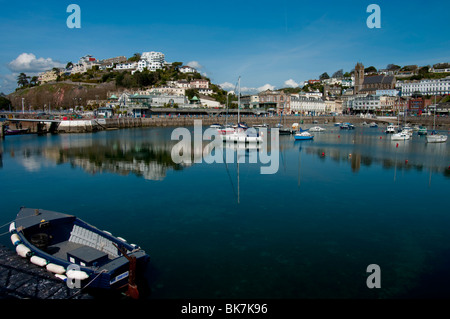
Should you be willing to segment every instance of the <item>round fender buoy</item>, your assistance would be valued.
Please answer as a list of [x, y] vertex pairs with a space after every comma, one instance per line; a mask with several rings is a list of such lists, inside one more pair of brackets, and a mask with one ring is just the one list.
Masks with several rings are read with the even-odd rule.
[[39, 266], [42, 267], [46, 266], [48, 262], [47, 261], [46, 259], [36, 256], [32, 256], [30, 259], [30, 261], [34, 264]]
[[62, 266], [51, 263], [50, 263], [46, 265], [46, 269], [52, 273], [61, 274], [61, 275], [65, 273], [65, 268]]
[[89, 276], [86, 272], [82, 271], [74, 270], [70, 270], [66, 273], [67, 277], [68, 278], [73, 279], [84, 280], [88, 278]]
[[19, 236], [17, 234], [13, 234], [12, 236], [11, 234], [11, 241], [14, 246], [16, 246], [20, 244], [21, 242]]
[[30, 249], [24, 245], [22, 244], [20, 244], [16, 246], [16, 251], [18, 255], [24, 258], [31, 257], [32, 253]]
[[405, 164], [409, 163], [408, 162], [407, 158], [405, 161]]
[[396, 143], [396, 147], [398, 148], [398, 143]]

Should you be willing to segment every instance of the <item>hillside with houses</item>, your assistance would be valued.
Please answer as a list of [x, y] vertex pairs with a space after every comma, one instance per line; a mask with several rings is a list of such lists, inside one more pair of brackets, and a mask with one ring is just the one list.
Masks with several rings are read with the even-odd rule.
[[[10, 101], [10, 108], [17, 109], [22, 107], [29, 110], [96, 110], [100, 108], [110, 109], [109, 114], [139, 117], [147, 115], [152, 108], [224, 108], [227, 104], [233, 108], [237, 108], [236, 95], [230, 94], [194, 68], [181, 62], [166, 62], [164, 53], [151, 51], [135, 54], [128, 58], [121, 56], [100, 60], [90, 55], [85, 55], [76, 63], [68, 62], [65, 68], [54, 68], [31, 78], [22, 73], [18, 79], [19, 89], [5, 98]], [[309, 115], [356, 114], [393, 115], [401, 111], [406, 111], [413, 115], [429, 114], [434, 108], [434, 98], [437, 103], [436, 112], [446, 116], [449, 112], [450, 76], [450, 63], [438, 63], [432, 66], [422, 66], [412, 65], [402, 66], [390, 64], [384, 69], [377, 69], [373, 66], [366, 67], [358, 61], [353, 70], [344, 73], [342, 69], [335, 72], [330, 77], [326, 71], [320, 75], [318, 79], [311, 79], [302, 83], [297, 87], [289, 87], [259, 92], [253, 94], [241, 95], [241, 107], [257, 109], [266, 112]]]

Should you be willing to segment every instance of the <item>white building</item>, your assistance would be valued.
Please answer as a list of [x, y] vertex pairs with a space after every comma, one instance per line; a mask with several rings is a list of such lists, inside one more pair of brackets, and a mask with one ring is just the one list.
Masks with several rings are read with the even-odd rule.
[[388, 96], [384, 95], [385, 96], [373, 95], [369, 95], [365, 96], [358, 96], [353, 99], [348, 100], [347, 106], [352, 112], [357, 113], [377, 113], [375, 112], [391, 113], [395, 111], [395, 103], [396, 97], [392, 96]]
[[94, 66], [99, 66], [99, 68], [101, 64], [91, 55], [87, 55], [80, 58], [78, 63], [73, 65], [70, 71], [71, 74], [79, 73], [83, 73], [90, 69]]
[[290, 107], [291, 111], [297, 114], [312, 115], [318, 115], [326, 113], [326, 106], [325, 102], [321, 99], [310, 97], [303, 96], [291, 95], [290, 100]]
[[150, 71], [154, 72], [155, 71], [159, 69], [162, 69], [165, 64], [165, 57], [164, 53], [151, 51], [152, 52], [143, 52], [137, 66], [137, 71], [141, 72], [146, 68]]
[[137, 69], [138, 65], [138, 63], [136, 62], [127, 62], [123, 63], [117, 64], [114, 70], [133, 70]]
[[450, 76], [442, 79], [428, 79], [417, 81], [407, 81], [409, 82], [402, 81], [398, 81], [396, 86], [401, 92], [401, 96], [411, 96], [414, 92], [419, 92], [424, 95], [439, 95], [450, 94]]
[[169, 87], [159, 87], [157, 88], [153, 88], [148, 90], [143, 94], [149, 95], [157, 93], [164, 94], [181, 96], [185, 96], [185, 91], [187, 90], [183, 88]]
[[207, 80], [199, 79], [195, 79], [197, 80], [192, 80], [190, 83], [190, 88], [195, 89], [208, 89], [209, 87], [209, 81]]
[[303, 96], [307, 98], [311, 98], [320, 99], [324, 96], [323, 95], [320, 91], [317, 90], [315, 91], [302, 93], [302, 97]]
[[376, 95], [379, 96], [398, 96], [400, 92], [399, 90], [391, 89], [384, 89], [380, 90], [376, 90]]
[[39, 74], [38, 81], [42, 83], [53, 82], [51, 81], [56, 81], [56, 80], [58, 76], [57, 72], [56, 72], [53, 70], [48, 70], [50, 71], [43, 72]]
[[197, 70], [196, 69], [189, 66], [184, 66], [180, 68], [179, 67], [179, 71], [182, 73], [197, 73]]
[[205, 96], [200, 96], [200, 102], [201, 106], [209, 108], [217, 108], [221, 107], [221, 106], [220, 102], [216, 101], [213, 99], [209, 97]]

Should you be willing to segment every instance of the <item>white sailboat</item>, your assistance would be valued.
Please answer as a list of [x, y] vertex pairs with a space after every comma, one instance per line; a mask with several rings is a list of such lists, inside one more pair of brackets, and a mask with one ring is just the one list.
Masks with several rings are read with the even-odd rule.
[[427, 142], [430, 143], [443, 143], [447, 141], [447, 135], [440, 134], [436, 134], [435, 128], [436, 110], [437, 106], [436, 101], [436, 94], [435, 97], [435, 104], [434, 109], [435, 107], [434, 113], [433, 130], [431, 134], [429, 135], [427, 135]]
[[249, 143], [257, 143], [263, 141], [262, 137], [260, 133], [255, 132], [255, 129], [248, 130], [246, 126], [241, 125], [240, 120], [240, 76], [238, 82], [238, 121], [236, 127], [232, 128], [227, 128], [223, 131], [218, 131], [221, 137], [224, 142], [228, 141], [232, 142]]

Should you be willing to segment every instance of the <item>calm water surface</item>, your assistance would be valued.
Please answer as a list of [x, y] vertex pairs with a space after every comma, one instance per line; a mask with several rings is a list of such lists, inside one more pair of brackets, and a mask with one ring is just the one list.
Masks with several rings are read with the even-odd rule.
[[[172, 162], [170, 152], [176, 142], [170, 140], [171, 128], [154, 128], [122, 130], [85, 134], [34, 136], [8, 136], [0, 144], [0, 192], [2, 200], [0, 224], [5, 224], [14, 218], [20, 206], [48, 209], [76, 215], [101, 229], [107, 230], [143, 247], [151, 257], [151, 298], [377, 298], [450, 297], [450, 212], [448, 202], [450, 186], [450, 145], [446, 144], [426, 144], [426, 138], [415, 135], [411, 141], [393, 142], [379, 129], [358, 127], [353, 131], [342, 131], [330, 125], [325, 133], [315, 133], [314, 141], [294, 141], [293, 136], [280, 136], [279, 171], [272, 175], [260, 175], [260, 163], [249, 163], [248, 152], [240, 157], [245, 163], [225, 163], [181, 165]], [[368, 289], [366, 267], [377, 263], [381, 269], [381, 289]], [[0, 236], [0, 243], [11, 247], [8, 236]]]

